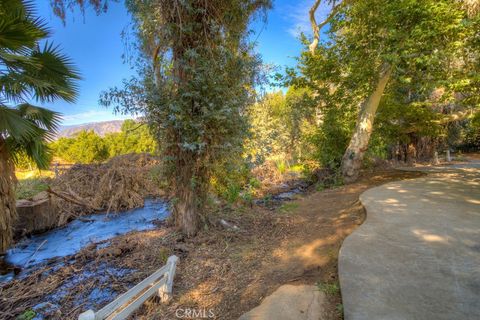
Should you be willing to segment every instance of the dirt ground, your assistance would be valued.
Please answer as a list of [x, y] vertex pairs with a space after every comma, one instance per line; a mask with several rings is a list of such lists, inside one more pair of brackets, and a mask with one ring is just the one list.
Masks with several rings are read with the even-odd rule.
[[[154, 299], [146, 303], [132, 318], [139, 319], [177, 319], [175, 310], [188, 308], [205, 311], [207, 316], [213, 313], [216, 319], [233, 320], [258, 305], [262, 300], [283, 284], [316, 284], [329, 297], [324, 319], [343, 319], [337, 271], [337, 255], [342, 242], [365, 218], [365, 212], [358, 199], [359, 195], [368, 188], [394, 180], [419, 177], [421, 173], [386, 170], [366, 173], [357, 183], [322, 191], [313, 191], [274, 209], [256, 206], [248, 207], [223, 208], [209, 218], [212, 223], [195, 238], [185, 239], [171, 228], [163, 225], [152, 231], [130, 233], [113, 239], [110, 246], [93, 245], [83, 250], [73, 258], [66, 259], [61, 267], [40, 270], [22, 280], [16, 280], [0, 288], [0, 318], [13, 319], [38, 303], [46, 301], [46, 297], [57, 290], [65, 281], [84, 271], [102, 270], [103, 283], [96, 276], [77, 283], [60, 302], [60, 309], [50, 316], [54, 319], [75, 319], [88, 307], [81, 301], [96, 288], [109, 285], [118, 295], [140, 281], [162, 265], [170, 254], [176, 254], [180, 259], [174, 283], [174, 297], [169, 305], [162, 305]], [[214, 222], [224, 219], [238, 226], [240, 231], [227, 230]], [[104, 265], [136, 271], [121, 273], [109, 271]], [[102, 304], [93, 307], [101, 308]]]
[[175, 298], [169, 306], [160, 306], [153, 301], [136, 315], [138, 319], [176, 319], [175, 312], [178, 308], [187, 308], [206, 310], [212, 310], [217, 319], [236, 319], [242, 314], [260, 304], [263, 299], [283, 284], [316, 284], [328, 295], [328, 305], [324, 319], [343, 319], [337, 272], [337, 255], [343, 239], [362, 223], [365, 217], [365, 212], [358, 199], [359, 195], [368, 188], [394, 180], [414, 178], [422, 174], [389, 170], [368, 174], [354, 184], [320, 192], [313, 192], [293, 202], [288, 203], [273, 211], [260, 208], [253, 208], [240, 215], [234, 211], [227, 220], [242, 228], [240, 232], [217, 231], [213, 232], [204, 232], [196, 238], [182, 243], [178, 273], [175, 280], [174, 291]]

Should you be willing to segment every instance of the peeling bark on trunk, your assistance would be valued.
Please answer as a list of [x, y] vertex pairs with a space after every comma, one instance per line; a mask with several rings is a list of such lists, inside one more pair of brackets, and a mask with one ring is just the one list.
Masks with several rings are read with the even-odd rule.
[[386, 86], [390, 78], [392, 70], [391, 66], [385, 65], [382, 69], [375, 90], [363, 104], [358, 117], [356, 128], [345, 153], [342, 160], [342, 172], [345, 182], [348, 183], [355, 181], [358, 177], [364, 155], [368, 147], [369, 141], [373, 128], [374, 118]]
[[7, 250], [11, 243], [13, 235], [13, 225], [16, 218], [16, 201], [14, 191], [14, 186], [16, 181], [14, 173], [14, 167], [9, 158], [7, 148], [3, 139], [0, 136], [0, 254], [3, 254]]

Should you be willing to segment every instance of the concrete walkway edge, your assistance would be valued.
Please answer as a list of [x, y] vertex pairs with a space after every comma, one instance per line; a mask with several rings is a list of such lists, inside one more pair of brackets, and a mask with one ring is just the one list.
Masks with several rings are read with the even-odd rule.
[[434, 172], [426, 177], [389, 183], [366, 191], [359, 197], [367, 212], [367, 220], [345, 240], [339, 253], [339, 277], [346, 320], [406, 319], [480, 319], [480, 161], [465, 165], [420, 169]]

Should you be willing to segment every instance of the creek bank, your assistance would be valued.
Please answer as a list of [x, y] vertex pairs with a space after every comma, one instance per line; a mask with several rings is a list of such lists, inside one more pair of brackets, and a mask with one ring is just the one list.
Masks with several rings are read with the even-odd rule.
[[[142, 231], [154, 229], [159, 221], [165, 220], [169, 216], [168, 204], [164, 199], [145, 199], [144, 207], [134, 209], [124, 212], [116, 214], [105, 214], [105, 213], [86, 215], [72, 221], [63, 227], [51, 230], [44, 233], [25, 238], [19, 242], [12, 248], [8, 250], [4, 261], [21, 269], [20, 276], [25, 275], [33, 271], [50, 260], [56, 258], [57, 263], [62, 263], [62, 258], [75, 254], [90, 244], [101, 242], [132, 231]], [[4, 277], [4, 280], [11, 280], [10, 277]]]

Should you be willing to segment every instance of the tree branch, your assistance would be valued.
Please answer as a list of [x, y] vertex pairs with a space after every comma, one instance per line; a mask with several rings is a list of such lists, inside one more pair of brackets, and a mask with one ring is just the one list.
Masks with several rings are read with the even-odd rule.
[[102, 208], [99, 208], [92, 205], [86, 201], [72, 194], [68, 194], [68, 196], [66, 192], [57, 192], [48, 187], [47, 192], [52, 194], [68, 202], [70, 202], [90, 209], [94, 211], [102, 211]]
[[474, 113], [473, 109], [469, 109], [469, 110], [458, 111], [454, 113], [446, 115], [441, 119], [437, 121], [435, 121], [439, 124], [446, 124], [452, 122], [464, 120], [468, 119], [473, 117]]
[[345, 0], [337, 4], [337, 0], [332, 0], [332, 7], [329, 14], [324, 21], [319, 24], [317, 24], [315, 16], [315, 12], [316, 12], [322, 0], [316, 0], [309, 12], [310, 20], [313, 32], [313, 40], [309, 47], [311, 53], [314, 54], [320, 40], [320, 31], [326, 24], [330, 22], [333, 17], [337, 14], [340, 8], [344, 5], [347, 0]]
[[[457, 112], [450, 114], [444, 114], [443, 117], [437, 120], [434, 120], [431, 122], [432, 124], [443, 125], [453, 122], [465, 120], [473, 118], [473, 117], [475, 113], [473, 109], [469, 109], [467, 110], [457, 111]], [[413, 133], [419, 130], [420, 130], [419, 127], [412, 126], [403, 131], [404, 135], [405, 134]]]

